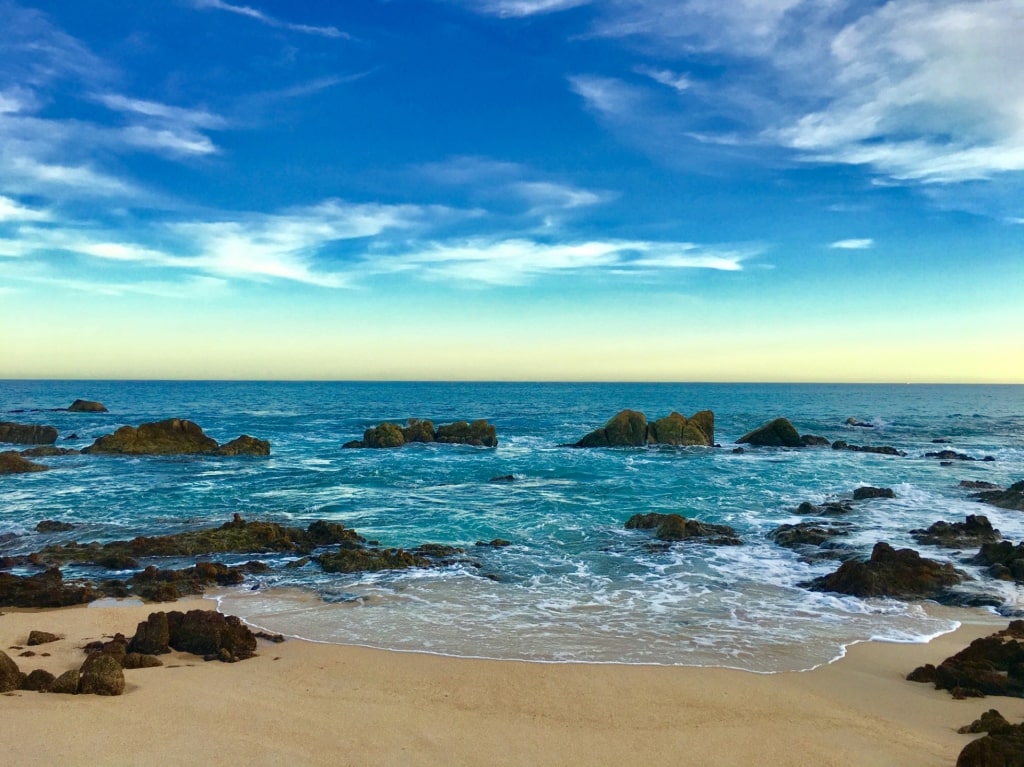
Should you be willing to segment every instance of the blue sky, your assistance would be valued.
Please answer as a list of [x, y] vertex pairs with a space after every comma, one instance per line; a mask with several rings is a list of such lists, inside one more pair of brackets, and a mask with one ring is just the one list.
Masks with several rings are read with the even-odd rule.
[[180, 0], [20, 3], [0, 2], [0, 377], [910, 381], [1024, 381], [1024, 20], [1021, 0], [851, 2], [663, 0], [349, 0], [342, 2]]

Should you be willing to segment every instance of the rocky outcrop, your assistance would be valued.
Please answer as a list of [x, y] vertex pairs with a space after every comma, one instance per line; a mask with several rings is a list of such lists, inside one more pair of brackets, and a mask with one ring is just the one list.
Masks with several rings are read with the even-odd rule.
[[101, 402], [77, 399], [66, 409], [70, 412], [104, 413], [109, 411]]
[[991, 462], [996, 459], [992, 456], [986, 456], [982, 459], [978, 459], [966, 454], [947, 449], [939, 451], [925, 453], [925, 458], [932, 458], [944, 461], [978, 461]]
[[101, 437], [90, 446], [83, 449], [82, 453], [116, 455], [192, 455], [197, 454], [246, 455], [268, 455], [270, 448], [269, 443], [244, 435], [222, 447], [196, 424], [187, 420], [174, 418], [162, 421], [142, 424], [138, 427], [124, 426], [118, 429], [112, 434]]
[[0, 453], [0, 475], [7, 474], [14, 474], [40, 472], [49, 470], [48, 466], [30, 461], [16, 451], [4, 451]]
[[254, 570], [264, 571], [268, 568], [262, 563], [253, 563], [238, 567], [230, 567], [218, 562], [199, 562], [195, 566], [181, 569], [161, 569], [151, 565], [129, 579], [130, 594], [148, 601], [159, 602], [174, 601], [183, 596], [202, 594], [207, 586], [217, 585], [224, 586], [238, 585], [244, 582], [245, 574]]
[[1008, 725], [992, 729], [989, 734], [966, 745], [958, 756], [956, 767], [1024, 767], [1024, 724]]
[[910, 531], [911, 536], [920, 543], [927, 545], [933, 545], [954, 548], [961, 548], [997, 542], [1001, 539], [1000, 531], [993, 528], [987, 517], [980, 515], [968, 515], [964, 522], [951, 523], [944, 521], [936, 522], [926, 529], [916, 529]]
[[124, 672], [121, 664], [115, 656], [104, 652], [97, 652], [89, 656], [81, 667], [78, 688], [78, 694], [93, 694], [105, 696], [115, 696], [123, 694], [125, 686]]
[[367, 572], [437, 566], [450, 563], [460, 554], [464, 553], [463, 549], [435, 544], [429, 544], [413, 549], [342, 546], [336, 551], [323, 554], [313, 558], [325, 572], [340, 573]]
[[0, 606], [37, 608], [44, 607], [60, 607], [88, 603], [102, 596], [92, 584], [66, 583], [60, 570], [54, 567], [44, 572], [22, 577], [8, 573], [0, 572]]
[[712, 446], [714, 442], [714, 415], [712, 411], [701, 411], [688, 418], [674, 411], [668, 416], [649, 422], [642, 412], [626, 409], [615, 415], [602, 427], [586, 435], [572, 446], [579, 448], [608, 447], [637, 447], [649, 445], [686, 446]]
[[46, 445], [20, 451], [22, 456], [29, 458], [36, 458], [59, 457], [70, 455], [77, 455], [81, 452], [75, 449], [63, 448], [50, 445]]
[[796, 508], [795, 513], [805, 516], [836, 516], [848, 514], [853, 510], [853, 504], [848, 500], [837, 500], [833, 501], [828, 501], [820, 505], [805, 501]]
[[1021, 511], [1024, 511], [1024, 480], [1012, 484], [1007, 490], [999, 490], [997, 489], [987, 490], [977, 493], [974, 497], [983, 502], [1002, 508]]
[[778, 418], [749, 432], [737, 440], [738, 443], [758, 446], [781, 447], [803, 447], [804, 443], [799, 434], [791, 422], [785, 418]]
[[817, 553], [822, 554], [831, 549], [835, 538], [849, 535], [853, 526], [843, 522], [823, 523], [807, 521], [795, 524], [783, 524], [776, 528], [768, 534], [768, 538], [783, 547], [804, 551], [810, 549], [820, 549]]
[[906, 453], [891, 446], [852, 445], [842, 440], [838, 440], [832, 443], [832, 449], [875, 454], [905, 457]]
[[706, 523], [684, 517], [676, 513], [665, 514], [653, 512], [633, 515], [625, 523], [625, 529], [654, 530], [654, 537], [659, 540], [671, 542], [675, 541], [692, 540], [715, 545], [742, 545], [735, 529], [728, 526]]
[[948, 689], [957, 698], [997, 695], [1024, 697], [1024, 620], [1017, 620], [1010, 623], [1007, 628], [986, 637], [974, 640], [968, 647], [943, 661], [938, 667], [928, 664], [917, 668], [907, 676], [909, 681], [932, 683], [936, 689]]
[[57, 440], [58, 430], [52, 426], [44, 426], [33, 424], [20, 424], [12, 422], [0, 422], [0, 443], [6, 443], [28, 445], [41, 445], [52, 444]]
[[933, 599], [942, 596], [948, 588], [963, 581], [966, 576], [951, 565], [924, 558], [912, 549], [893, 549], [888, 543], [880, 542], [874, 546], [870, 559], [865, 562], [853, 560], [843, 563], [838, 570], [830, 575], [819, 577], [804, 585], [815, 591], [842, 593], [859, 597], [891, 597], [903, 599]]
[[186, 613], [174, 611], [167, 614], [169, 646], [176, 650], [200, 655], [209, 660], [220, 660], [226, 662], [240, 661], [255, 656], [256, 639], [252, 631], [235, 616], [228, 616], [208, 610], [193, 610]]
[[983, 543], [978, 553], [973, 559], [974, 563], [987, 566], [989, 575], [1002, 580], [1011, 580], [1020, 583], [1024, 583], [1024, 542], [1015, 545], [1008, 541], [997, 542]]
[[371, 448], [382, 449], [399, 447], [413, 443], [423, 443], [462, 444], [480, 447], [496, 447], [498, 443], [495, 427], [482, 418], [472, 422], [460, 421], [435, 428], [431, 420], [410, 419], [405, 427], [389, 422], [385, 422], [365, 430], [362, 440], [355, 440], [344, 444], [343, 448]]
[[857, 501], [875, 499], [893, 499], [896, 497], [894, 491], [890, 488], [883, 488], [868, 486], [857, 487], [853, 492], [853, 500]]

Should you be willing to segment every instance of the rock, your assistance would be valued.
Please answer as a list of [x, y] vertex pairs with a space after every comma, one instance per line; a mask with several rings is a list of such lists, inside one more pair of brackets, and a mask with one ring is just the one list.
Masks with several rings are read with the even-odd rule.
[[414, 419], [409, 419], [407, 426], [401, 429], [405, 443], [429, 443], [435, 441], [435, 431], [433, 422], [429, 420]]
[[817, 505], [806, 501], [801, 503], [794, 512], [805, 516], [835, 516], [848, 514], [854, 510], [851, 502], [847, 500], [838, 500], [836, 501], [829, 501], [821, 505]]
[[130, 580], [130, 589], [132, 594], [146, 600], [159, 602], [174, 601], [182, 596], [200, 594], [204, 591], [206, 586], [215, 584], [223, 586], [238, 585], [244, 581], [244, 568], [228, 567], [222, 563], [200, 562], [193, 567], [180, 569], [160, 569], [154, 566], [147, 567], [144, 571], [134, 574]]
[[791, 422], [785, 418], [778, 418], [757, 428], [741, 437], [737, 442], [741, 444], [749, 444], [757, 446], [790, 447], [803, 447], [804, 443]]
[[984, 737], [967, 744], [962, 750], [956, 762], [956, 767], [1024, 767], [1024, 724], [1006, 726], [994, 731]]
[[127, 670], [158, 667], [163, 666], [163, 662], [159, 658], [154, 655], [129, 652], [124, 657], [122, 664], [123, 668]]
[[678, 541], [698, 538], [701, 542], [716, 545], [742, 545], [735, 530], [729, 526], [712, 524], [688, 519], [677, 513], [663, 514], [654, 512], [634, 515], [625, 522], [625, 529], [653, 529], [655, 539], [666, 541]]
[[24, 681], [25, 677], [19, 669], [16, 663], [4, 652], [0, 649], [0, 693], [10, 692], [20, 689]]
[[906, 453], [891, 446], [881, 446], [853, 445], [841, 440], [837, 440], [832, 443], [832, 450], [843, 450], [866, 453], [897, 456], [904, 457]]
[[146, 620], [139, 623], [135, 634], [128, 644], [127, 649], [129, 653], [145, 655], [157, 655], [170, 652], [170, 631], [166, 612], [155, 612], [150, 614]]
[[882, 488], [867, 486], [862, 486], [854, 490], [852, 498], [856, 501], [881, 498], [886, 499], [892, 499], [896, 497], [894, 491], [889, 488]]
[[176, 418], [152, 423], [144, 423], [138, 427], [124, 426], [118, 429], [112, 434], [101, 437], [81, 452], [87, 453], [131, 455], [172, 455], [206, 453], [212, 453], [218, 449], [218, 443], [206, 435], [198, 425], [190, 421]]
[[496, 538], [490, 541], [478, 541], [474, 544], [479, 547], [503, 548], [512, 545], [510, 541], [504, 539]]
[[1012, 484], [1007, 490], [987, 490], [975, 494], [975, 498], [986, 503], [999, 507], [1013, 510], [1024, 511], [1024, 480]]
[[77, 399], [67, 408], [68, 412], [88, 412], [92, 413], [103, 412], [108, 412], [108, 409], [100, 402]]
[[50, 687], [49, 692], [55, 694], [77, 694], [80, 674], [78, 669], [71, 669], [56, 677]]
[[995, 543], [1001, 539], [1000, 531], [993, 528], [987, 517], [980, 515], [967, 515], [965, 522], [952, 523], [944, 521], [938, 521], [926, 529], [911, 530], [910, 533], [919, 543], [954, 548], [961, 548], [969, 546], [979, 546], [986, 543]]
[[0, 443], [7, 443], [27, 445], [47, 445], [56, 442], [58, 435], [58, 430], [52, 426], [44, 426], [33, 424], [19, 424], [12, 422], [0, 422]]
[[946, 659], [937, 667], [930, 664], [917, 668], [908, 675], [908, 680], [933, 683], [936, 689], [945, 689], [951, 691], [955, 697], [980, 697], [986, 695], [1002, 695], [1014, 697], [1024, 697], [1024, 620], [1011, 621], [1008, 627], [987, 637], [976, 639], [965, 649]]
[[498, 476], [492, 477], [487, 481], [494, 483], [506, 483], [515, 482], [517, 478], [512, 474]]
[[805, 446], [814, 447], [830, 447], [830, 441], [824, 437], [808, 434], [801, 435], [801, 441]]
[[970, 489], [983, 490], [996, 490], [1000, 489], [998, 485], [990, 482], [977, 480], [963, 480], [959, 483], [959, 487]]
[[496, 428], [485, 420], [479, 419], [469, 423], [462, 421], [440, 426], [437, 430], [435, 436], [435, 441], [447, 444], [463, 444], [481, 447], [495, 447], [499, 444], [496, 435]]
[[59, 635], [48, 632], [37, 630], [31, 630], [26, 643], [29, 646], [35, 646], [55, 642], [61, 639]]
[[[926, 452], [924, 457], [938, 459], [942, 461], [975, 461], [979, 460], [969, 455], [951, 450], [943, 450], [934, 452]], [[982, 461], [995, 461], [994, 457], [990, 456], [986, 456]]]
[[78, 688], [79, 694], [94, 694], [104, 696], [115, 696], [123, 694], [125, 686], [125, 681], [122, 666], [115, 656], [102, 652], [91, 654], [81, 666]]
[[80, 454], [79, 450], [57, 447], [50, 445], [45, 445], [21, 451], [21, 455], [28, 458], [36, 458], [57, 457]]
[[169, 629], [169, 645], [176, 650], [200, 655], [207, 659], [217, 659], [227, 662], [233, 662], [253, 657], [256, 649], [256, 639], [252, 631], [235, 616], [226, 616], [216, 612], [205, 610], [193, 610], [183, 614], [177, 611], [168, 613], [167, 618]]
[[405, 439], [401, 427], [392, 423], [383, 423], [379, 425], [366, 430], [364, 433], [363, 442], [366, 448], [388, 448], [399, 447], [405, 444]]
[[875, 545], [869, 560], [865, 562], [853, 560], [845, 562], [831, 575], [819, 577], [803, 585], [816, 591], [841, 593], [859, 597], [891, 597], [903, 599], [930, 599], [939, 597], [950, 587], [961, 582], [966, 576], [949, 564], [923, 558], [913, 549], [893, 549], [888, 543], [880, 542]]
[[21, 689], [28, 691], [45, 692], [49, 692], [51, 689], [55, 680], [54, 675], [45, 669], [33, 669], [27, 676], [22, 685]]
[[15, 451], [5, 451], [0, 453], [0, 475], [5, 474], [13, 474], [39, 472], [49, 470], [48, 466], [32, 462], [28, 460], [19, 453]]
[[75, 525], [65, 522], [53, 520], [42, 520], [35, 525], [35, 530], [40, 533], [49, 533], [66, 532], [74, 529]]
[[602, 427], [588, 434], [572, 446], [578, 448], [601, 447], [635, 447], [657, 444], [675, 446], [710, 446], [714, 444], [714, 415], [711, 410], [701, 411], [688, 418], [676, 412], [650, 423], [643, 413], [626, 409], [615, 415]]
[[255, 635], [257, 639], [262, 639], [269, 642], [276, 643], [282, 643], [286, 641], [286, 636], [279, 634], [273, 634], [262, 631], [256, 631]]
[[847, 418], [845, 423], [851, 426], [865, 428], [874, 428], [874, 424], [867, 422], [863, 422], [854, 417]]
[[23, 607], [60, 607], [91, 602], [102, 595], [90, 584], [68, 584], [63, 581], [62, 573], [56, 568], [51, 568], [45, 572], [23, 577], [0, 572], [0, 606]]
[[222, 445], [215, 450], [216, 455], [233, 456], [238, 456], [242, 455], [253, 456], [266, 456], [270, 455], [271, 447], [268, 441], [252, 437], [248, 435], [241, 435], [235, 439]]
[[795, 524], [783, 524], [768, 534], [768, 538], [781, 546], [789, 548], [820, 547], [830, 543], [834, 537], [849, 535], [852, 526], [846, 523], [839, 523], [823, 524], [815, 522], [802, 522]]
[[434, 544], [427, 545], [411, 550], [396, 548], [385, 549], [342, 546], [337, 552], [323, 554], [313, 558], [325, 572], [338, 573], [367, 572], [433, 566], [446, 563], [463, 550]]
[[982, 544], [978, 553], [973, 559], [974, 563], [989, 566], [989, 575], [1004, 580], [1012, 580], [1024, 584], [1024, 542], [1020, 543], [1015, 546], [1009, 541], [991, 542]]
[[957, 732], [961, 734], [966, 734], [987, 733], [1003, 729], [1011, 725], [1001, 714], [997, 709], [990, 709], [969, 725], [960, 727]]

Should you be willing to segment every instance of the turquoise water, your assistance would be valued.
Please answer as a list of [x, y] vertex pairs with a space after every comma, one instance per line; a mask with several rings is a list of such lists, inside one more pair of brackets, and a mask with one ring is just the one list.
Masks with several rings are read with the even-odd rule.
[[[223, 608], [265, 628], [317, 640], [470, 656], [566, 661], [718, 665], [765, 671], [807, 668], [838, 656], [846, 644], [871, 637], [912, 642], [953, 628], [949, 620], [930, 618], [922, 607], [891, 600], [861, 600], [807, 592], [796, 584], [835, 569], [835, 561], [806, 562], [765, 537], [776, 525], [801, 521], [793, 511], [800, 502], [846, 497], [860, 484], [893, 487], [898, 498], [860, 503], [847, 519], [857, 527], [847, 543], [866, 554], [877, 540], [918, 548], [929, 557], [951, 560], [979, 577], [963, 589], [996, 600], [1008, 614], [1024, 606], [1022, 588], [982, 577], [958, 552], [915, 545], [908, 530], [984, 512], [1009, 540], [1024, 540], [1024, 514], [978, 505], [957, 483], [966, 478], [1006, 485], [1024, 478], [1024, 386], [637, 384], [87, 382], [0, 381], [0, 419], [53, 424], [61, 431], [61, 446], [82, 447], [119, 426], [173, 417], [190, 418], [221, 443], [244, 432], [272, 442], [270, 458], [121, 458], [83, 455], [47, 459], [51, 472], [0, 478], [0, 533], [19, 534], [4, 544], [5, 553], [29, 552], [52, 540], [106, 540], [219, 525], [234, 513], [300, 526], [319, 518], [336, 520], [389, 547], [435, 542], [465, 546], [477, 565], [357, 576], [325, 575], [312, 566], [264, 575], [222, 596]], [[576, 440], [626, 406], [656, 416], [713, 409], [720, 448], [575, 450], [559, 446]], [[343, 450], [340, 446], [382, 420], [403, 421], [411, 416], [442, 422], [485, 417], [498, 427], [498, 449], [418, 444], [391, 451]], [[652, 510], [735, 526], [744, 542], [742, 547], [651, 546], [648, 534], [622, 529], [629, 515]], [[776, 416], [788, 416], [800, 431], [858, 444], [891, 445], [907, 452], [904, 458], [823, 449], [731, 451], [738, 436]], [[108, 414], [9, 411], [63, 407], [78, 398], [102, 400], [111, 410]], [[922, 454], [942, 447], [997, 460], [943, 466]], [[32, 531], [43, 517], [78, 524], [71, 534], [43, 536]], [[475, 547], [474, 542], [501, 537], [513, 543], [503, 550]], [[871, 430], [845, 425], [849, 416], [875, 424]], [[489, 478], [510, 474], [518, 481], [494, 484]]]

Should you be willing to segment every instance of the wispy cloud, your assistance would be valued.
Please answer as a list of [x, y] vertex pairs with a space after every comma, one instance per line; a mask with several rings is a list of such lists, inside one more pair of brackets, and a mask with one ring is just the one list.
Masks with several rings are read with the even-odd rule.
[[220, 10], [247, 17], [269, 26], [307, 34], [316, 35], [331, 38], [351, 38], [348, 34], [332, 26], [317, 26], [284, 21], [250, 6], [230, 4], [221, 0], [192, 0], [193, 6], [200, 9]]
[[837, 241], [830, 243], [829, 247], [833, 249], [854, 250], [861, 250], [873, 248], [874, 240], [870, 238], [861, 238], [857, 239], [846, 239]]
[[506, 18], [525, 17], [534, 15], [551, 13], [589, 4], [593, 0], [462, 0], [463, 3], [479, 12]]
[[0, 195], [0, 223], [7, 222], [30, 222], [47, 221], [52, 217], [49, 211], [28, 207], [9, 197]]
[[659, 83], [668, 87], [680, 93], [690, 89], [693, 84], [692, 80], [687, 75], [675, 72], [668, 69], [662, 69], [645, 66], [638, 66], [635, 71], [640, 74], [644, 75]]

